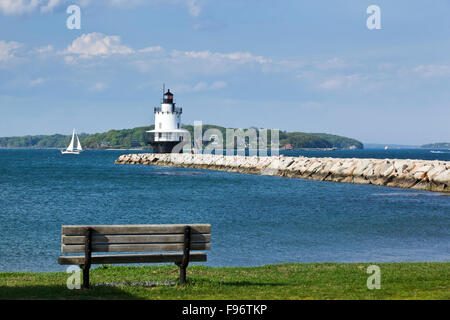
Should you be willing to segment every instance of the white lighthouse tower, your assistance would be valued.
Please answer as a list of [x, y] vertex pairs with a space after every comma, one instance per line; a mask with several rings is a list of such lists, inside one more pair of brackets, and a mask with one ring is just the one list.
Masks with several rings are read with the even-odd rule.
[[[187, 130], [181, 129], [181, 119], [182, 109], [175, 106], [173, 95], [170, 89], [165, 93], [163, 92], [163, 100], [161, 106], [154, 108], [155, 122], [155, 130], [146, 131], [150, 134], [149, 144], [151, 144], [153, 148], [153, 153], [171, 153], [176, 145], [182, 146], [188, 142], [183, 141], [184, 134], [189, 132]], [[180, 147], [178, 152], [181, 152], [182, 148]]]

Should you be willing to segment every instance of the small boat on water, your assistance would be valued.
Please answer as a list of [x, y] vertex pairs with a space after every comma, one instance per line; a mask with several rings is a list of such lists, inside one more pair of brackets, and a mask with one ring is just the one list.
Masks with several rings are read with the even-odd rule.
[[[61, 150], [61, 153], [64, 154], [80, 154], [83, 150], [78, 136], [75, 131], [75, 129], [73, 129], [73, 132], [71, 141], [69, 145], [65, 150]], [[76, 149], [74, 145], [75, 139], [76, 136], [76, 143], [77, 141]]]

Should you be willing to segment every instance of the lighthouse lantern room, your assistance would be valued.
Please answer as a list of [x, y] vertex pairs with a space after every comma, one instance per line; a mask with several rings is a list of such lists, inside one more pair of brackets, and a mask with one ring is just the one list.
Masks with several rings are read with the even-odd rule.
[[181, 120], [182, 108], [176, 107], [173, 93], [168, 90], [163, 94], [163, 100], [161, 106], [154, 108], [154, 112], [155, 126], [154, 130], [146, 131], [150, 134], [149, 143], [153, 149], [153, 153], [170, 153], [174, 151], [175, 146], [177, 146], [177, 152], [182, 152], [182, 146], [188, 142], [184, 142], [184, 134], [188, 133], [188, 131], [181, 128]]

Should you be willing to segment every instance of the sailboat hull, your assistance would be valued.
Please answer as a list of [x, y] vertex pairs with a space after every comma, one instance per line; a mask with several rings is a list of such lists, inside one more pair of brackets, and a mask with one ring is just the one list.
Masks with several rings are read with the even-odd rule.
[[61, 153], [64, 154], [72, 154], [76, 155], [80, 154], [80, 151], [73, 151], [61, 150]]

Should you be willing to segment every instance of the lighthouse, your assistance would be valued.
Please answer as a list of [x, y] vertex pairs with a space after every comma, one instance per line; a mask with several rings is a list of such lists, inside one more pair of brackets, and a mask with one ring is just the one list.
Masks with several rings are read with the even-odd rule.
[[182, 152], [182, 146], [188, 142], [184, 142], [184, 134], [188, 133], [188, 131], [181, 128], [181, 120], [182, 108], [176, 107], [173, 94], [168, 88], [167, 92], [163, 93], [163, 100], [161, 106], [154, 108], [154, 130], [147, 131], [150, 135], [148, 142], [153, 147], [153, 153], [171, 153], [175, 151], [173, 147], [177, 146], [177, 152]]

